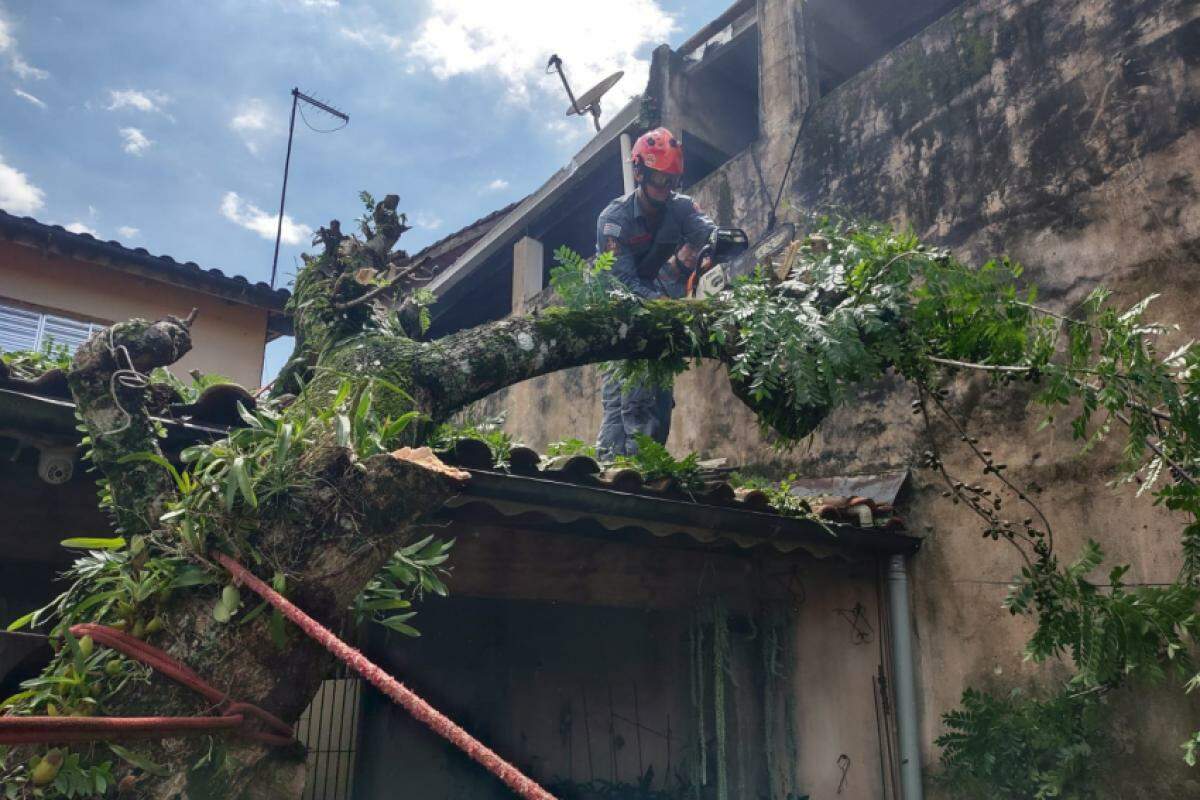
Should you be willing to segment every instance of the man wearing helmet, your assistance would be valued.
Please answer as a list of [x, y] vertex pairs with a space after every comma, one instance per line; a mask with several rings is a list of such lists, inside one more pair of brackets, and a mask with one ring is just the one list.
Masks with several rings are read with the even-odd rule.
[[[695, 257], [716, 226], [689, 197], [676, 192], [683, 173], [683, 154], [681, 145], [666, 128], [659, 128], [642, 135], [634, 145], [631, 158], [637, 189], [611, 202], [600, 215], [597, 225], [597, 252], [613, 253], [612, 274], [634, 293], [645, 298], [682, 295], [687, 273], [696, 268]], [[637, 451], [634, 435], [641, 432], [664, 444], [668, 436], [674, 400], [671, 389], [651, 386], [633, 386], [624, 390], [617, 378], [606, 376], [602, 394], [603, 416], [597, 442], [599, 456], [630, 455]]]

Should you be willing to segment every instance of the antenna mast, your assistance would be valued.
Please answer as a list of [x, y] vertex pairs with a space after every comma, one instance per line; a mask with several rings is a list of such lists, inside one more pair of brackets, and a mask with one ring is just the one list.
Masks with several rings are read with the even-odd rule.
[[294, 126], [298, 103], [302, 101], [323, 112], [330, 114], [348, 124], [349, 120], [348, 115], [312, 97], [300, 92], [295, 86], [291, 92], [293, 99], [289, 127], [289, 131], [279, 213], [277, 224], [277, 233], [275, 242], [270, 284], [274, 289], [276, 279], [278, 258], [279, 252], [289, 170], [294, 131]]
[[600, 118], [601, 113], [600, 99], [623, 75], [623, 71], [619, 71], [609, 76], [577, 98], [572, 91], [564, 72], [561, 58], [556, 53], [550, 57], [546, 69], [547, 75], [554, 71], [559, 75], [571, 104], [567, 111], [567, 116], [591, 114], [597, 132], [601, 131]]

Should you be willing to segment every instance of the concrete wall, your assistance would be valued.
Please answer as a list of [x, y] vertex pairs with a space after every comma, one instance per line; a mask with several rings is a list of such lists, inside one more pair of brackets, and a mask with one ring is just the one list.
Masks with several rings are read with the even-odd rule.
[[[694, 774], [699, 730], [691, 674], [693, 616], [719, 595], [728, 608], [731, 657], [726, 685], [726, 760], [730, 798], [785, 798], [787, 794], [867, 800], [884, 797], [879, 737], [888, 724], [875, 700], [874, 683], [883, 655], [875, 561], [818, 560], [799, 553], [700, 550], [687, 540], [672, 543], [650, 537], [588, 537], [565, 531], [541, 531], [481, 524], [458, 530], [448, 600], [426, 598], [414, 622], [424, 634], [418, 640], [386, 635], [375, 625], [367, 650], [374, 660], [503, 755], [542, 782], [600, 780], [633, 785], [652, 768], [651, 789], [675, 792]], [[384, 796], [401, 781], [410, 796], [430, 799], [511, 797], [481, 769], [394, 707], [370, 693], [365, 704], [355, 796]], [[707, 624], [703, 646], [705, 735], [710, 783], [700, 796], [715, 797], [712, 626]], [[771, 681], [765, 674], [764, 646], [778, 646], [781, 656]], [[767, 794], [767, 747], [771, 747], [771, 792]], [[783, 635], [769, 632], [782, 621]]]
[[[1120, 303], [1160, 290], [1153, 317], [1182, 325], [1181, 338], [1200, 335], [1194, 316], [1200, 249], [1200, 201], [1196, 185], [1200, 154], [1200, 7], [1182, 0], [971, 0], [816, 103], [802, 139], [781, 216], [798, 219], [809, 209], [838, 208], [911, 227], [928, 241], [949, 245], [968, 260], [1007, 253], [1024, 263], [1049, 304], [1067, 307], [1101, 281], [1115, 289]], [[1032, 627], [999, 607], [1020, 561], [1010, 546], [982, 541], [969, 514], [943, 500], [930, 475], [917, 472], [907, 520], [911, 530], [928, 534], [928, 543], [912, 564], [924, 757], [934, 767], [941, 714], [957, 703], [963, 687], [1049, 686], [1068, 669], [1024, 663], [1021, 650]], [[951, 388], [959, 418], [1010, 466], [1010, 477], [1033, 493], [1052, 520], [1059, 552], [1070, 559], [1087, 536], [1101, 540], [1113, 563], [1133, 562], [1128, 581], [1167, 582], [1176, 574], [1179, 519], [1124, 490], [1106, 489], [1116, 454], [1102, 449], [1083, 459], [1062, 423], [1037, 432], [1037, 411], [980, 383], [964, 381]], [[926, 440], [907, 409], [913, 393], [896, 379], [867, 388], [800, 447], [780, 454], [761, 437], [751, 416], [729, 393], [719, 369], [702, 368], [680, 378], [670, 446], [677, 454], [690, 450], [817, 476], [909, 465]], [[1117, 753], [1110, 796], [1126, 798], [1198, 796], [1200, 776], [1183, 766], [1178, 744], [1200, 725], [1200, 704], [1176, 687], [1115, 696]], [[487, 408], [508, 410], [508, 430], [536, 447], [565, 436], [593, 436], [600, 412], [594, 372], [581, 370], [538, 379], [490, 400]], [[805, 50], [761, 19], [763, 132], [755, 148], [769, 182], [777, 184], [806, 99], [795, 70]], [[692, 193], [719, 218], [759, 233], [767, 210], [747, 151], [712, 175]], [[944, 428], [934, 431], [951, 470], [973, 479], [979, 472]], [[796, 5], [767, 1], [759, 13], [804, 27]], [[824, 712], [810, 707], [801, 722]]]
[[154, 319], [169, 313], [184, 316], [194, 307], [200, 310], [193, 328], [193, 350], [171, 368], [184, 378], [190, 369], [224, 375], [250, 388], [259, 386], [266, 338], [267, 310], [236, 303], [188, 289], [123, 273], [92, 263], [41, 253], [35, 249], [10, 242], [0, 242], [0, 301], [7, 299], [97, 321], [112, 322], [137, 317]]

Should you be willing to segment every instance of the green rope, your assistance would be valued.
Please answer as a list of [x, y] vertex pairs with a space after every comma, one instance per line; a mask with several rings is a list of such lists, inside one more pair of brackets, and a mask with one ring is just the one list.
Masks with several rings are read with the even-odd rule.
[[691, 683], [693, 707], [696, 713], [697, 723], [697, 751], [693, 774], [693, 787], [696, 799], [700, 799], [700, 790], [707, 782], [706, 741], [704, 722], [704, 662], [703, 653], [704, 643], [703, 620], [700, 610], [693, 615], [691, 630], [691, 642], [692, 654], [691, 665], [692, 679]]
[[[789, 685], [785, 683], [784, 699], [785, 745], [788, 756], [789, 776], [788, 796], [794, 792], [799, 795], [798, 759], [799, 755], [798, 738], [795, 726], [796, 712], [794, 692]], [[787, 615], [781, 613], [780, 617], [783, 634], [781, 644], [782, 664], [790, 663], [788, 656], [793, 652], [794, 632]]]
[[716, 741], [717, 800], [728, 800], [728, 783], [726, 749], [725, 679], [730, 656], [730, 648], [728, 632], [728, 613], [719, 597], [713, 602], [713, 659], [714, 681], [713, 688], [714, 730]]
[[[762, 654], [764, 674], [763, 706], [764, 710], [765, 749], [770, 798], [776, 796], [776, 783], [780, 784], [778, 797], [791, 797], [798, 794], [798, 773], [797, 769], [798, 749], [795, 725], [795, 707], [793, 694], [788, 683], [787, 656], [791, 652], [792, 632], [789, 616], [782, 610], [774, 609], [766, 613], [763, 623]], [[788, 765], [785, 770], [777, 761], [781, 754]], [[783, 742], [778, 741], [782, 728]], [[778, 702], [782, 694], [782, 705]]]
[[774, 797], [776, 770], [775, 760], [776, 734], [778, 727], [778, 715], [775, 701], [778, 691], [778, 631], [769, 613], [764, 623], [764, 634], [761, 640], [761, 651], [764, 672], [763, 695], [764, 747], [768, 787], [768, 797]]

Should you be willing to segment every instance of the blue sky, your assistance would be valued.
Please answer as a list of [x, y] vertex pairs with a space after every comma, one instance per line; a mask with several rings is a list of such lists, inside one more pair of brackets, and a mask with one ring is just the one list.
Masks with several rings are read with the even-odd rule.
[[[316, 133], [298, 116], [280, 260], [281, 281], [287, 281], [313, 230], [335, 216], [347, 222], [359, 214], [357, 192], [397, 193], [413, 227], [399, 245], [412, 252], [534, 189], [587, 141], [591, 123], [563, 116], [567, 103], [557, 77], [543, 73], [549, 54], [559, 53], [577, 92], [617, 69], [627, 71], [605, 105], [610, 113], [643, 88], [651, 50], [662, 41], [677, 45], [725, 9], [731, 0], [417, 0], [406, 2], [358, 2], [354, 0], [214, 0], [203, 2], [132, 0], [0, 0], [0, 209], [258, 280], [269, 279], [292, 86], [319, 97], [351, 114], [350, 126], [334, 133]], [[337, 127], [338, 121], [309, 109], [307, 120], [317, 129]], [[276, 346], [269, 357], [268, 373], [284, 354]]]

